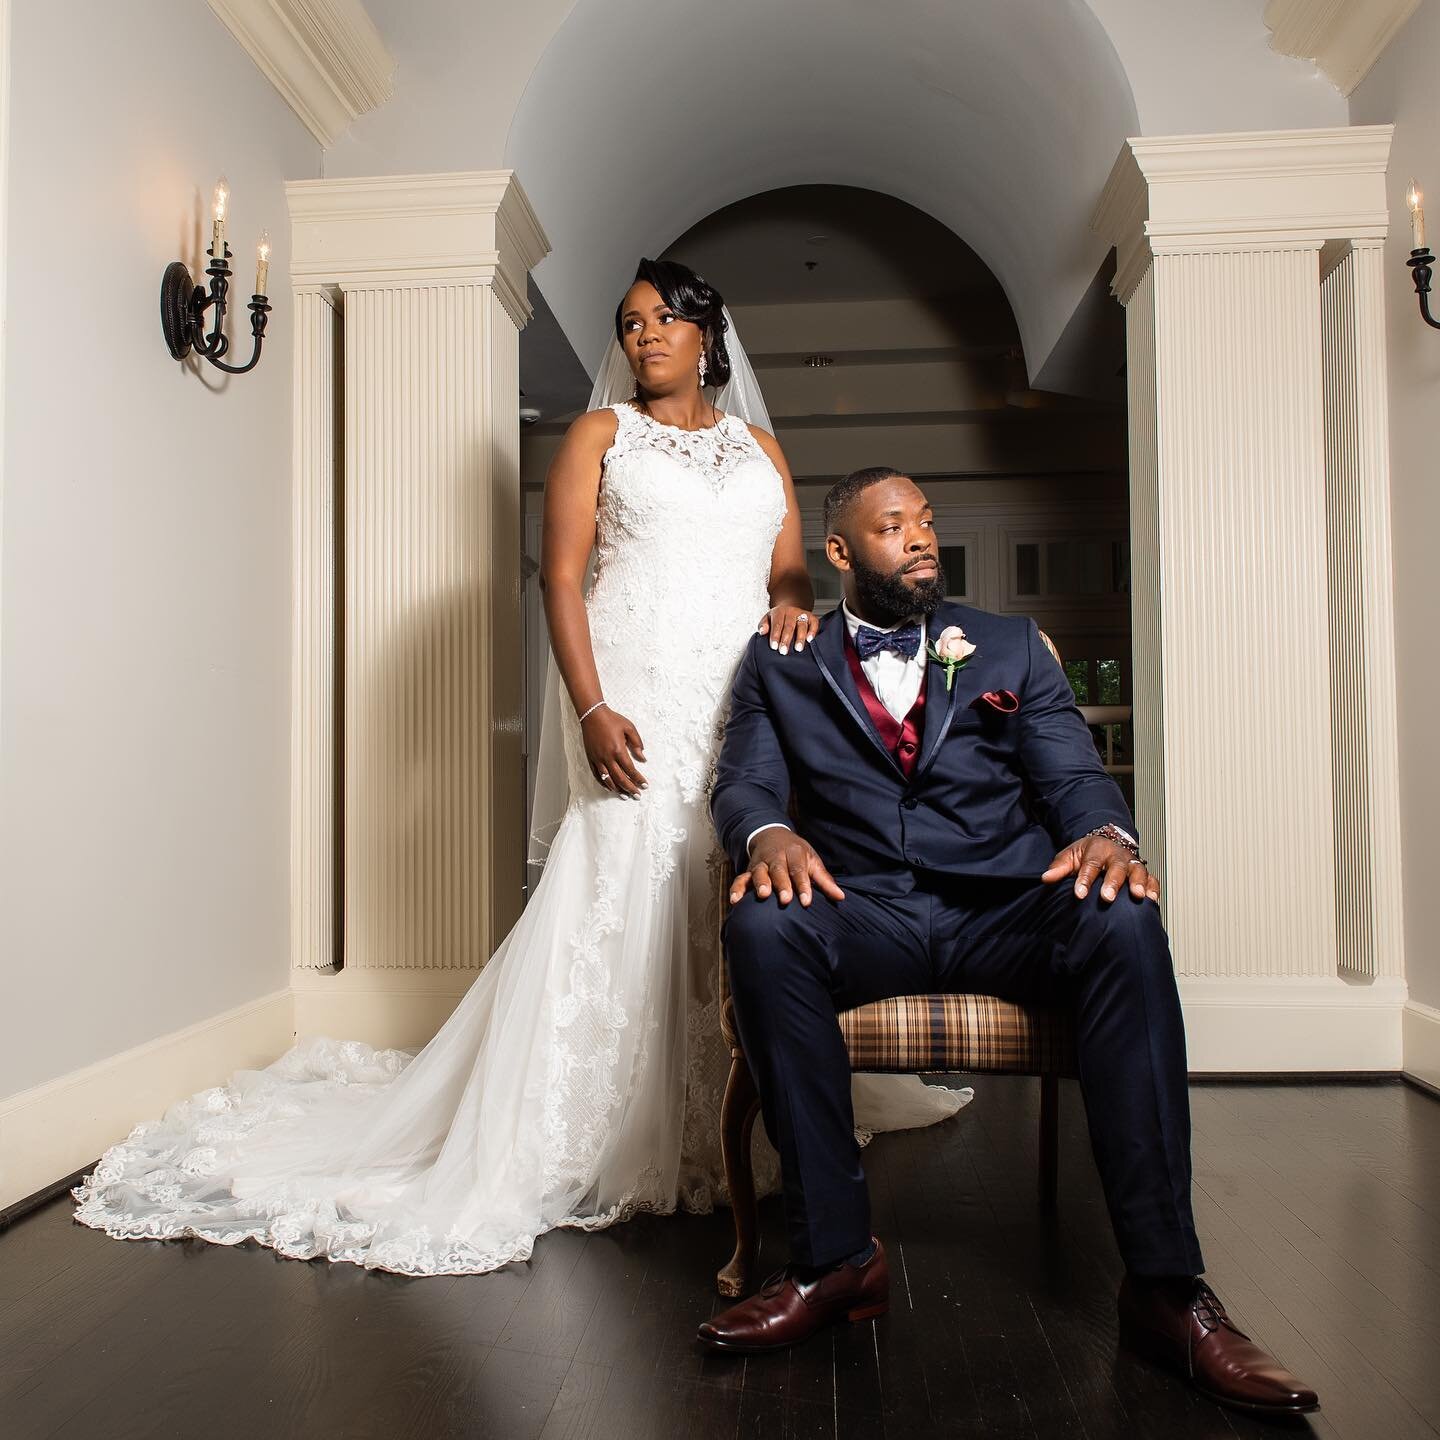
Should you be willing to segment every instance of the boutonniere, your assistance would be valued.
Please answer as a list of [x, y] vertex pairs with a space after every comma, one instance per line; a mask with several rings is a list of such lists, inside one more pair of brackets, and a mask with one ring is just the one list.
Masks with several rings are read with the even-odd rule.
[[945, 667], [945, 682], [947, 694], [951, 689], [955, 673], [966, 665], [977, 647], [966, 639], [963, 629], [958, 626], [949, 626], [942, 630], [938, 637], [927, 646], [927, 654]]

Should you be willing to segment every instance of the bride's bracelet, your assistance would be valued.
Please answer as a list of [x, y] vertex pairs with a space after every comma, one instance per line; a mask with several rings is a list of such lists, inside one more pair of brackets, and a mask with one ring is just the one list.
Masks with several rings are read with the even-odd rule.
[[607, 703], [603, 698], [595, 703], [581, 714], [577, 717], [580, 723], [592, 713], [599, 708], [606, 706]]

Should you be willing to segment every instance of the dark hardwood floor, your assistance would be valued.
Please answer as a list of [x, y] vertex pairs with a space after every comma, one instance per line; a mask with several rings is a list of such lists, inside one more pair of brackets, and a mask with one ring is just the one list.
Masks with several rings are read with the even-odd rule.
[[[1398, 1084], [1195, 1084], [1196, 1211], [1212, 1282], [1238, 1322], [1319, 1390], [1323, 1411], [1307, 1420], [1272, 1426], [1214, 1407], [1173, 1378], [1116, 1350], [1113, 1296], [1120, 1273], [1074, 1087], [1065, 1086], [1060, 1212], [1047, 1223], [1035, 1206], [1035, 1082], [979, 1078], [975, 1103], [936, 1130], [878, 1137], [866, 1153], [878, 1227], [892, 1255], [892, 1312], [880, 1321], [837, 1329], [786, 1355], [739, 1360], [702, 1354], [694, 1327], [716, 1307], [711, 1274], [728, 1253], [728, 1215], [643, 1219], [594, 1235], [563, 1231], [540, 1240], [534, 1262], [487, 1276], [413, 1279], [197, 1242], [117, 1242], [73, 1222], [65, 1195], [0, 1231], [0, 1433], [11, 1440], [57, 1437], [457, 1437], [696, 1440], [733, 1437], [1205, 1437], [1311, 1434], [1359, 1440], [1433, 1440], [1440, 1432], [1440, 1101]], [[779, 1209], [765, 1204], [765, 1256], [782, 1259]]]

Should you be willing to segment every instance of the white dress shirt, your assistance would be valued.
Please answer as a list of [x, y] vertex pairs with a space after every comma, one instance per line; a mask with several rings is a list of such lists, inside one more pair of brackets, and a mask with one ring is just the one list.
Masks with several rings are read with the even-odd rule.
[[[862, 670], [879, 700], [895, 719], [902, 722], [915, 704], [924, 681], [927, 636], [925, 616], [920, 616], [888, 626], [869, 626], [887, 633], [909, 623], [919, 623], [921, 627], [921, 641], [914, 656], [908, 658], [889, 650], [880, 651], [861, 662]], [[852, 643], [862, 622], [855, 616], [843, 600], [840, 609]], [[769, 828], [787, 828], [776, 821], [753, 830], [747, 838], [747, 850], [756, 835]]]
[[[887, 633], [911, 623], [920, 624], [921, 642], [914, 656], [907, 658], [892, 650], [883, 650], [862, 661], [862, 670], [878, 698], [894, 719], [903, 722], [918, 698], [923, 683], [926, 660], [926, 617], [920, 616], [888, 626], [866, 626]], [[841, 609], [850, 637], [853, 642], [862, 623], [842, 600]]]

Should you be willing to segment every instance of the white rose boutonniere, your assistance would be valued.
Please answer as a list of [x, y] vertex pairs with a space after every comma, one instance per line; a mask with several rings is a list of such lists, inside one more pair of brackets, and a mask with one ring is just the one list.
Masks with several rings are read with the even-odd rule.
[[945, 679], [947, 694], [952, 686], [955, 673], [966, 665], [977, 647], [967, 639], [962, 628], [958, 626], [947, 626], [927, 648], [928, 655], [945, 667]]

